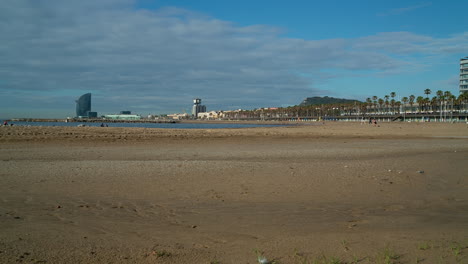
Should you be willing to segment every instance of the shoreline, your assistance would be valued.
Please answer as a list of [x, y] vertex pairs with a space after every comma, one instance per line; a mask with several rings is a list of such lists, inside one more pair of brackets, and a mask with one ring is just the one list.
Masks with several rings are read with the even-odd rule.
[[401, 263], [413, 263], [416, 258], [428, 263], [462, 263], [467, 260], [468, 246], [468, 179], [466, 175], [466, 158], [468, 154], [468, 129], [464, 124], [422, 123], [381, 123], [380, 127], [356, 123], [325, 122], [307, 126], [229, 129], [168, 129], [96, 127], [0, 127], [0, 176], [2, 180], [0, 206], [0, 262], [93, 263], [258, 263], [255, 249], [269, 259], [284, 264], [328, 262], [333, 259], [346, 263], [384, 263], [386, 257], [393, 256]]
[[64, 141], [77, 142], [85, 140], [92, 141], [116, 142], [123, 141], [148, 141], [164, 139], [175, 139], [224, 138], [301, 138], [320, 139], [347, 138], [352, 139], [377, 138], [398, 138], [402, 139], [435, 138], [466, 138], [468, 134], [468, 126], [464, 124], [426, 123], [381, 123], [377, 126], [351, 122], [347, 123], [337, 122], [318, 122], [310, 124], [272, 127], [228, 128], [193, 128], [187, 129], [179, 128], [153, 128], [131, 127], [87, 127], [43, 126], [0, 126], [0, 142], [43, 141]]
[[[320, 120], [319, 117], [298, 118], [293, 117], [288, 120], [208, 120], [199, 119], [195, 120], [189, 119], [166, 119], [156, 120], [142, 119], [136, 120], [90, 119], [46, 119], [24, 118], [3, 119], [9, 123], [20, 122], [41, 122], [64, 123], [156, 123], [154, 124], [163, 123], [176, 123], [199, 124], [279, 124], [283, 125], [292, 124], [303, 125], [326, 122], [363, 123], [374, 116], [365, 116], [361, 117], [351, 116], [344, 116], [342, 117], [329, 117], [334, 120]], [[460, 124], [468, 124], [466, 118], [463, 120], [454, 120], [450, 122], [446, 121], [441, 122], [437, 121], [427, 122], [429, 121], [421, 121], [420, 118], [426, 116], [421, 113], [421, 117], [408, 117], [408, 121], [398, 120], [393, 120], [394, 116], [380, 116], [376, 119], [381, 123], [440, 123], [451, 124], [455, 123]], [[439, 116], [435, 116], [436, 119]]]

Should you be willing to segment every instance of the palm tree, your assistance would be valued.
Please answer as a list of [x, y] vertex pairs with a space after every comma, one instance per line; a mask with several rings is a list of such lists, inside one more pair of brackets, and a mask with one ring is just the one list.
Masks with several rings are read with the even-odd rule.
[[374, 113], [376, 113], [376, 110], [378, 98], [377, 96], [372, 96], [372, 98], [374, 106]]
[[452, 95], [450, 91], [445, 91], [444, 94], [444, 96], [446, 99], [451, 98]]
[[395, 101], [394, 98], [396, 97], [396, 93], [395, 92], [391, 92], [390, 95], [392, 99], [391, 101], [392, 111], [393, 115], [395, 111], [394, 110], [394, 105]]
[[424, 95], [425, 94], [427, 99], [429, 99], [429, 95], [431, 94], [431, 90], [429, 89], [425, 89], [424, 91]]
[[364, 117], [368, 112], [368, 104], [364, 103], [365, 104], [359, 104], [359, 108], [362, 116], [363, 119]]
[[468, 92], [464, 92], [466, 93], [461, 93], [458, 98], [460, 109], [458, 110], [465, 112], [468, 110], [467, 106], [468, 100]]
[[409, 102], [411, 109], [411, 113], [413, 113], [413, 106], [415, 98], [415, 97], [414, 95], [410, 95], [409, 98]]
[[395, 110], [394, 107], [396, 101], [394, 100], [396, 99], [391, 99], [390, 102], [392, 109], [392, 114], [395, 114]]
[[372, 99], [370, 98], [366, 98], [366, 101], [367, 105], [366, 109], [369, 109], [369, 105], [370, 107], [372, 103]]
[[389, 104], [389, 100], [390, 96], [389, 95], [385, 95], [384, 97], [385, 99], [385, 103], [387, 110], [386, 109], [388, 115], [388, 111], [389, 109], [388, 108]]
[[423, 98], [424, 112], [426, 113], [430, 112], [428, 110], [429, 103], [430, 105], [430, 100], [427, 98]]
[[407, 104], [409, 100], [408, 97], [403, 97], [402, 100], [403, 103], [406, 104]]
[[452, 95], [450, 91], [445, 91], [444, 93], [444, 97], [445, 101], [444, 99], [445, 111], [445, 117], [446, 119], [447, 111], [447, 105], [449, 101], [450, 100], [452, 99]]
[[435, 96], [431, 99], [430, 103], [431, 105], [431, 109], [433, 113], [436, 112], [437, 112], [437, 108], [438, 102], [439, 101], [437, 96]]
[[436, 93], [439, 104], [439, 108], [440, 118], [442, 121], [442, 103], [444, 100], [444, 92], [442, 90], [438, 90]]
[[422, 107], [424, 100], [425, 99], [421, 96], [418, 96], [416, 99], [417, 104], [418, 102], [418, 108], [420, 114], [422, 111]]
[[403, 111], [404, 119], [405, 121], [406, 109], [406, 104], [407, 104], [409, 100], [408, 97], [404, 97], [402, 98], [403, 106]]
[[[397, 110], [398, 108], [398, 112], [400, 115], [401, 111], [400, 113], [401, 102], [400, 101], [396, 101], [395, 104]], [[395, 112], [396, 114], [396, 111]]]
[[384, 100], [381, 98], [378, 99], [379, 109], [379, 110], [380, 115], [382, 111], [381, 108], [384, 103]]

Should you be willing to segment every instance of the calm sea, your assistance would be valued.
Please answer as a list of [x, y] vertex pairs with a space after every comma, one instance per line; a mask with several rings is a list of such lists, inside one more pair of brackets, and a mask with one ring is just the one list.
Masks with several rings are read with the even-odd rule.
[[[222, 123], [216, 124], [218, 123], [104, 123], [111, 127], [132, 127], [155, 128], [180, 129], [210, 129], [233, 128], [238, 128], [261, 127], [267, 127], [284, 126], [286, 125], [272, 124], [244, 124]], [[84, 123], [72, 122], [68, 123], [64, 122], [9, 122], [17, 126], [58, 126], [75, 127], [81, 124], [88, 126], [95, 127], [99, 127], [102, 123]]]

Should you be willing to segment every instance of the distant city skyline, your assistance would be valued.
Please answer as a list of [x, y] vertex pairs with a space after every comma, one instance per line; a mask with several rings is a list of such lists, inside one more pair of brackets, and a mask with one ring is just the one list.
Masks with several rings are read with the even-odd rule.
[[0, 95], [3, 99], [0, 109], [0, 118], [28, 117], [59, 118], [75, 116], [75, 100], [82, 94], [93, 93], [93, 110], [101, 114], [119, 113], [123, 109], [142, 115], [191, 112], [193, 98], [201, 98], [210, 110], [251, 109], [265, 107], [281, 107], [300, 104], [306, 97], [327, 96], [365, 101], [367, 97], [386, 95], [396, 91], [397, 96], [424, 95], [424, 89], [449, 91], [458, 96], [460, 77], [460, 58], [468, 56], [468, 31], [463, 19], [468, 8], [468, 0], [443, 1], [332, 1], [320, 2], [301, 0], [285, 1], [149, 0], [93, 0], [71, 1], [49, 0], [34, 1], [22, 0], [8, 0], [0, 3]]

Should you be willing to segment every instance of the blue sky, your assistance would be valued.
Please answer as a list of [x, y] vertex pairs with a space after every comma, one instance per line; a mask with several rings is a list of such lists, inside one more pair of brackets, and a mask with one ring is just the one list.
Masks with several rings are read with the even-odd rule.
[[422, 95], [424, 89], [449, 91], [458, 95], [459, 58], [468, 56], [468, 23], [465, 18], [468, 0], [440, 1], [299, 1], [143, 0], [92, 0], [72, 1], [50, 0], [7, 0], [0, 3], [0, 96], [4, 99], [0, 108], [0, 117], [57, 117], [74, 116], [74, 100], [84, 93], [92, 92], [93, 111], [104, 114], [127, 110], [144, 115], [189, 111], [193, 97], [200, 97], [209, 110], [225, 110], [296, 105], [309, 96], [329, 96], [363, 100], [374, 95], [381, 97], [395, 91], [397, 96]]
[[175, 6], [203, 13], [219, 19], [232, 22], [242, 26], [261, 24], [270, 25], [284, 28], [287, 37], [310, 39], [350, 38], [365, 36], [381, 32], [409, 31], [421, 34], [435, 34], [432, 36], [446, 36], [453, 33], [458, 33], [466, 30], [466, 23], [462, 23], [462, 18], [466, 13], [467, 2], [463, 0], [443, 1], [374, 1], [370, 0], [354, 1], [310, 1], [305, 0], [279, 1], [250, 1], [246, 0], [232, 1], [202, 0], [196, 1], [190, 0], [168, 1], [141, 1], [136, 4], [138, 8], [155, 9], [167, 6]]

